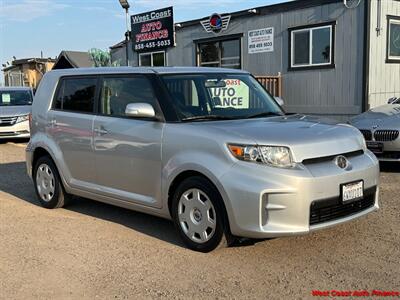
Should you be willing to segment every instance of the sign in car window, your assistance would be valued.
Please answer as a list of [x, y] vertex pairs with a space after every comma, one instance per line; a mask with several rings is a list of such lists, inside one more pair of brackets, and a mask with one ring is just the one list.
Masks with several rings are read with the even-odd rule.
[[10, 94], [4, 94], [3, 92], [2, 97], [2, 103], [5, 104], [9, 104], [11, 102], [11, 98]]
[[270, 28], [266, 28], [262, 29], [254, 30], [248, 32], [248, 50], [249, 54], [261, 53], [266, 52], [273, 52], [274, 50], [274, 29], [275, 28], [271, 27]]
[[211, 93], [215, 107], [231, 107], [237, 109], [249, 109], [249, 87], [245, 83], [240, 80], [236, 79], [228, 79], [224, 80], [227, 85], [225, 87], [213, 88], [210, 89]]
[[173, 7], [168, 7], [166, 8], [131, 16], [132, 37], [133, 47], [135, 51], [149, 51], [161, 49], [174, 46], [174, 30], [173, 11]]

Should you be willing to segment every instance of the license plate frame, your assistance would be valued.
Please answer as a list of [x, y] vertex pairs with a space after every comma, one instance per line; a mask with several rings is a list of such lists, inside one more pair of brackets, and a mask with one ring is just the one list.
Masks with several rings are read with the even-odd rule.
[[[341, 202], [344, 204], [349, 203], [363, 199], [364, 197], [365, 190], [364, 189], [364, 181], [362, 180], [359, 180], [351, 182], [342, 184], [341, 183], [340, 188]], [[353, 192], [354, 196], [351, 195]]]
[[384, 151], [384, 144], [382, 142], [368, 141], [367, 144], [367, 148], [372, 152], [376, 154], [382, 154]]

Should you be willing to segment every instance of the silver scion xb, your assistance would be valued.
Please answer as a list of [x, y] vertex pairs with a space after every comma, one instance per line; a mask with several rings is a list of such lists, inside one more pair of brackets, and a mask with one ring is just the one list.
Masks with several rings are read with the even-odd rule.
[[100, 68], [53, 71], [45, 74], [35, 97], [32, 116], [32, 136], [26, 152], [27, 170], [33, 180], [37, 195], [42, 205], [47, 208], [62, 207], [70, 195], [77, 195], [173, 220], [184, 243], [191, 249], [206, 252], [231, 242], [234, 237], [265, 238], [304, 234], [355, 219], [378, 209], [378, 184], [379, 170], [377, 158], [367, 149], [362, 134], [352, 126], [300, 115], [286, 115], [278, 104], [249, 73], [237, 70], [208, 68], [126, 68]]
[[0, 87], [0, 139], [11, 138], [29, 138], [30, 134], [29, 123], [29, 113], [30, 115], [33, 97], [31, 88], [25, 87]]

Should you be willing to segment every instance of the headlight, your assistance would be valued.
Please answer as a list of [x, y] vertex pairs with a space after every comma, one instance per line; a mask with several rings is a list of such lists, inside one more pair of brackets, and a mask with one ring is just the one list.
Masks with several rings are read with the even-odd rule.
[[29, 115], [25, 115], [23, 116], [19, 116], [17, 119], [16, 123], [25, 122], [23, 121], [28, 121], [29, 119]]
[[271, 166], [285, 168], [289, 168], [294, 167], [294, 163], [292, 157], [290, 149], [288, 147], [280, 146], [269, 146], [247, 145], [237, 145], [229, 144], [228, 147], [233, 156], [238, 159], [246, 161], [263, 163]]

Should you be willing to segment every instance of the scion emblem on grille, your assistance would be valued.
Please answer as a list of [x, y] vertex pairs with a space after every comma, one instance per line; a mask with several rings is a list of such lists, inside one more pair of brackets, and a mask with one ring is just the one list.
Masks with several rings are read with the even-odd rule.
[[345, 157], [341, 155], [335, 158], [335, 163], [338, 167], [342, 169], [346, 169], [348, 167], [349, 163], [346, 157]]

